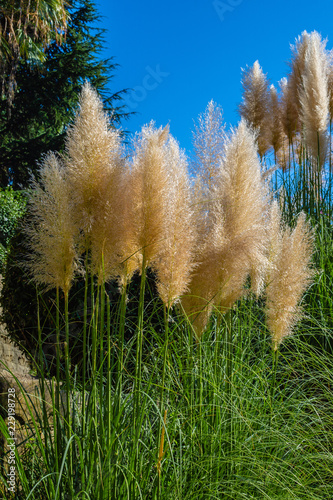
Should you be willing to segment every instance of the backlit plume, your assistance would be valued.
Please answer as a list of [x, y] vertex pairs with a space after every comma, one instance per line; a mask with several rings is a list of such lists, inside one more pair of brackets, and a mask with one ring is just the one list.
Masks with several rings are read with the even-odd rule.
[[157, 275], [157, 290], [162, 300], [167, 307], [171, 307], [186, 290], [192, 269], [192, 250], [194, 242], [193, 217], [191, 202], [190, 184], [187, 171], [187, 163], [184, 153], [179, 149], [179, 145], [174, 138], [170, 137], [165, 146], [166, 160], [168, 171], [168, 181], [167, 204], [165, 234], [163, 238], [163, 244], [160, 255], [154, 260], [153, 267]]
[[67, 295], [72, 283], [77, 263], [77, 257], [75, 244], [77, 235], [77, 229], [71, 216], [71, 197], [70, 188], [64, 167], [54, 153], [50, 153], [45, 158], [39, 170], [40, 182], [33, 181], [32, 191], [29, 203], [30, 222], [25, 231], [28, 237], [28, 245], [31, 252], [31, 256], [27, 266], [32, 275], [35, 282], [44, 286], [48, 289], [59, 288]]
[[301, 35], [296, 38], [295, 44], [290, 46], [292, 54], [292, 58], [289, 64], [291, 70], [288, 76], [288, 81], [289, 103], [292, 109], [290, 113], [292, 120], [296, 119], [296, 127], [295, 131], [301, 132], [300, 112], [301, 114], [300, 92], [303, 82], [303, 78], [305, 67], [306, 52], [311, 40], [311, 34], [307, 33], [307, 31], [303, 31]]
[[65, 160], [68, 173], [68, 180], [72, 191], [74, 219], [84, 237], [82, 250], [90, 251], [91, 270], [97, 276], [100, 283], [118, 275], [120, 262], [123, 257], [121, 253], [122, 239], [121, 231], [123, 214], [119, 196], [123, 182], [124, 170], [123, 149], [119, 132], [111, 127], [108, 117], [103, 110], [103, 104], [96, 91], [91, 87], [89, 83], [85, 83], [80, 97], [80, 106], [73, 125], [68, 132], [66, 140], [66, 153]]
[[253, 273], [254, 291], [259, 292], [262, 285], [267, 261], [265, 245], [266, 237], [264, 216], [266, 203], [265, 190], [261, 178], [260, 167], [254, 135], [243, 120], [242, 120], [225, 145], [224, 159], [220, 167], [220, 180], [215, 192], [215, 200], [211, 215], [212, 219], [209, 237], [197, 245], [196, 254], [197, 266], [193, 273], [188, 294], [181, 299], [186, 313], [192, 321], [198, 337], [202, 334], [214, 306], [224, 313], [244, 294], [244, 285], [247, 277]]
[[110, 175], [113, 168], [119, 161], [119, 135], [117, 131], [111, 129], [107, 115], [103, 112], [103, 104], [97, 93], [89, 83], [85, 83], [80, 96], [80, 107], [73, 125], [68, 131], [66, 141], [66, 163], [69, 179], [75, 199], [75, 217], [88, 240], [96, 222], [96, 216], [99, 212], [110, 183]]
[[258, 151], [261, 159], [269, 147], [269, 104], [270, 98], [267, 78], [264, 74], [257, 60], [252, 67], [243, 70], [242, 84], [243, 88], [243, 100], [239, 107], [239, 111], [241, 115], [253, 128], [257, 134]]
[[133, 232], [131, 236], [132, 243], [136, 248], [136, 252], [145, 268], [149, 266], [161, 255], [165, 243], [168, 209], [168, 199], [169, 177], [165, 144], [169, 137], [169, 131], [168, 127], [156, 129], [152, 121], [148, 126], [143, 127], [141, 133], [136, 136], [134, 145], [135, 149], [132, 164], [131, 173], [128, 184], [128, 194], [131, 206], [128, 216], [133, 220], [132, 228]]
[[326, 159], [328, 138], [327, 137], [327, 130], [329, 118], [328, 70], [328, 58], [325, 48], [326, 42], [322, 42], [320, 35], [316, 31], [308, 35], [309, 38], [305, 52], [304, 59], [304, 66], [299, 94], [299, 98], [301, 107], [301, 118], [304, 125], [304, 129], [305, 141], [313, 158], [319, 160], [319, 167], [323, 164]]
[[273, 146], [275, 158], [279, 150], [283, 147], [284, 139], [284, 134], [282, 124], [282, 110], [281, 103], [279, 99], [279, 96], [275, 87], [271, 84], [270, 90], [269, 117], [270, 121], [269, 124], [270, 134], [270, 138], [269, 143]]
[[213, 101], [210, 101], [204, 113], [200, 114], [193, 133], [193, 140], [194, 156], [191, 167], [193, 174], [199, 178], [203, 188], [206, 196], [216, 184], [219, 172], [220, 163], [223, 153], [223, 148], [225, 137], [225, 127], [223, 123], [223, 117], [221, 108]]
[[291, 145], [296, 134], [299, 129], [299, 117], [298, 94], [298, 90], [295, 95], [294, 85], [291, 84], [291, 81], [284, 77], [279, 82], [281, 93], [281, 120], [283, 128], [285, 134], [288, 139], [288, 146]]
[[299, 303], [312, 278], [313, 274], [310, 264], [313, 251], [313, 234], [303, 212], [299, 217], [294, 231], [282, 226], [281, 219], [277, 204], [273, 204], [271, 212], [270, 235], [270, 260], [271, 266], [267, 277], [266, 300], [266, 322], [272, 336], [273, 348], [277, 350], [283, 339], [291, 334], [294, 326], [301, 316], [301, 311]]

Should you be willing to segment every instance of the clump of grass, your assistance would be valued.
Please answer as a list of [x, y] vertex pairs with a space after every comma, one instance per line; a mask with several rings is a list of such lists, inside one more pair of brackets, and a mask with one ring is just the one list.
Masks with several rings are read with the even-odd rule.
[[[307, 316], [300, 320], [299, 305], [312, 277], [310, 266], [314, 236], [304, 214], [299, 215], [294, 230], [282, 224], [277, 202], [271, 203], [261, 165], [267, 163], [270, 144], [278, 162], [283, 160], [284, 217], [293, 220], [310, 199], [311, 215], [320, 213], [320, 193], [309, 175], [316, 166], [317, 156], [306, 131], [308, 104], [321, 95], [310, 82], [325, 66], [314, 59], [317, 48], [324, 59], [324, 46], [317, 35], [304, 33], [297, 42], [289, 78], [281, 85], [282, 96], [271, 88], [257, 61], [243, 76], [245, 95], [241, 109], [245, 119], [228, 136], [225, 132], [220, 109], [210, 103], [195, 132], [197, 181], [193, 187], [187, 171], [187, 159], [168, 129], [149, 124], [137, 134], [127, 157], [118, 132], [111, 128], [98, 97], [89, 84], [84, 84], [77, 116], [68, 133], [63, 160], [52, 154], [46, 157], [40, 171], [40, 182], [35, 182], [31, 200], [30, 248], [34, 254], [28, 265], [36, 282], [57, 289], [57, 345], [62, 327], [66, 334], [64, 367], [58, 353], [55, 386], [52, 393], [52, 415], [56, 434], [49, 432], [43, 387], [45, 376], [41, 371], [42, 424], [47, 431], [44, 441], [37, 425], [30, 425], [31, 436], [37, 436], [26, 456], [17, 456], [20, 481], [17, 498], [146, 498], [153, 499], [262, 498], [315, 499], [332, 497], [331, 396], [332, 360], [304, 339], [304, 326], [327, 338], [327, 323], [316, 315], [311, 289], [305, 297]], [[60, 311], [59, 289], [67, 296], [78, 271], [85, 275], [82, 373], [71, 365], [68, 305], [67, 299], [63, 316]], [[127, 314], [128, 290], [134, 272], [141, 274], [137, 316], [134, 320]], [[114, 316], [104, 282], [117, 279], [122, 293]], [[147, 274], [154, 271], [157, 291], [147, 308]], [[330, 295], [330, 280], [320, 281], [320, 298]], [[327, 242], [331, 220], [325, 226], [321, 217], [322, 241]], [[65, 379], [65, 405], [61, 408], [60, 382]], [[324, 244], [315, 255], [324, 266]], [[162, 320], [155, 324], [147, 312], [151, 309]], [[290, 168], [299, 161], [300, 170], [292, 177]], [[321, 131], [314, 121], [308, 129]], [[42, 344], [43, 330], [39, 323], [39, 339]], [[6, 436], [5, 421], [1, 419], [0, 426]]]

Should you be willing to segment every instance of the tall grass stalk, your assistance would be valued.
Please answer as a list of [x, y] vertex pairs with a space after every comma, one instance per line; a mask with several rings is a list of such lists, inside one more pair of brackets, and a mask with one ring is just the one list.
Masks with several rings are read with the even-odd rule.
[[[219, 337], [212, 335], [214, 323], [204, 335], [200, 345], [193, 345], [190, 372], [188, 358], [190, 343], [181, 341], [185, 325], [172, 325], [172, 343], [161, 338], [159, 329], [153, 329], [144, 316], [143, 326], [151, 336], [149, 342], [150, 348], [141, 359], [140, 407], [135, 408], [130, 384], [133, 375], [124, 368], [121, 378], [116, 374], [117, 385], [122, 379], [122, 401], [114, 401], [116, 387], [114, 379], [106, 378], [106, 388], [111, 386], [107, 398], [100, 399], [100, 391], [91, 392], [86, 408], [78, 407], [76, 411], [86, 413], [85, 435], [72, 418], [71, 440], [61, 439], [59, 475], [55, 475], [54, 441], [47, 440], [48, 454], [37, 427], [31, 426], [30, 431], [37, 439], [30, 443], [36, 469], [34, 479], [29, 479], [28, 455], [18, 455], [19, 480], [22, 488], [19, 498], [52, 499], [58, 486], [58, 498], [66, 498], [71, 491], [72, 499], [81, 491], [93, 498], [107, 499], [110, 491], [117, 498], [150, 498], [158, 479], [158, 494], [160, 499], [225, 498], [287, 498], [292, 500], [329, 497], [333, 491], [329, 471], [333, 464], [330, 440], [332, 419], [330, 412], [333, 402], [329, 387], [332, 382], [332, 361], [330, 356], [321, 354], [300, 337], [302, 330], [285, 344], [276, 375], [278, 396], [272, 400], [269, 389], [272, 385], [272, 356], [268, 333], [262, 325], [260, 307], [251, 299], [245, 299], [233, 313], [233, 340], [238, 344], [240, 338], [247, 339], [242, 349], [233, 348], [232, 398], [222, 376], [227, 367], [228, 349], [222, 352], [217, 344]], [[104, 422], [107, 432], [102, 436], [94, 416], [96, 406], [108, 417]], [[70, 447], [75, 454], [78, 474], [69, 475]], [[128, 353], [123, 363], [136, 359], [136, 342], [127, 345]], [[110, 355], [102, 363], [103, 371], [110, 373]], [[313, 320], [311, 328], [326, 334], [323, 326]], [[161, 384], [163, 370], [166, 382], [161, 400]], [[121, 408], [116, 419], [110, 414], [116, 406]], [[135, 444], [132, 426], [134, 416], [136, 424]], [[232, 429], [232, 449], [230, 449], [230, 414]], [[162, 438], [161, 423], [164, 430], [163, 452], [161, 446]], [[164, 363], [166, 351], [170, 362]], [[159, 400], [165, 409], [161, 414]], [[274, 427], [269, 426], [273, 417]], [[164, 423], [165, 410], [168, 418]], [[159, 475], [156, 464], [161, 467]]]
[[[73, 223], [70, 184], [62, 164], [54, 154], [48, 156], [41, 171], [42, 186], [36, 184], [32, 202], [34, 221], [28, 232], [32, 237], [34, 281], [56, 289], [56, 389], [51, 385], [51, 405], [46, 403], [47, 371], [40, 369], [40, 396], [34, 399], [19, 386], [31, 418], [17, 459], [18, 499], [59, 500], [90, 498], [98, 500], [121, 499], [198, 500], [233, 498], [307, 500], [333, 497], [332, 336], [333, 245], [332, 240], [331, 171], [327, 183], [321, 153], [322, 129], [302, 122], [298, 94], [289, 103], [294, 115], [288, 126], [285, 115], [284, 171], [276, 173], [276, 196], [280, 201], [284, 220], [295, 229], [282, 231], [278, 220], [276, 244], [279, 259], [268, 261], [266, 200], [255, 143], [255, 135], [243, 120], [223, 147], [218, 143], [216, 160], [206, 181], [214, 185], [217, 165], [223, 167], [211, 221], [211, 205], [205, 200], [198, 225], [203, 242], [198, 244], [195, 267], [191, 256], [193, 241], [188, 240], [186, 248], [179, 233], [176, 246], [173, 232], [182, 220], [181, 195], [173, 226], [168, 215], [177, 196], [165, 202], [172, 182], [167, 167], [172, 159], [176, 173], [178, 163], [184, 166], [184, 191], [189, 195], [184, 159], [167, 128], [155, 130], [153, 125], [144, 128], [136, 143], [133, 164], [128, 173], [132, 204], [123, 202], [128, 213], [120, 215], [126, 251], [113, 234], [108, 244], [116, 253], [102, 256], [103, 277], [101, 281], [101, 249], [109, 227], [104, 216], [101, 192], [108, 196], [108, 217], [114, 208], [111, 187], [117, 191], [122, 182], [111, 183], [113, 168], [123, 165], [117, 133], [111, 133], [97, 97], [86, 83], [81, 115], [69, 133], [67, 166], [74, 180], [79, 211]], [[83, 350], [82, 371], [71, 366], [69, 292], [76, 271], [78, 234], [95, 241], [96, 248], [85, 247], [85, 275], [82, 340]], [[105, 285], [104, 256], [108, 262], [108, 279], [120, 277], [119, 265], [129, 248], [134, 259], [130, 261], [131, 274], [137, 269], [136, 255], [143, 254], [138, 302], [133, 306], [124, 284], [118, 304], [111, 304]], [[296, 220], [302, 210], [317, 224], [315, 263], [320, 271], [302, 299], [308, 280], [306, 265], [310, 258], [310, 233], [306, 236], [305, 214]], [[178, 299], [185, 289], [189, 282], [188, 319], [203, 312], [202, 304], [209, 304], [209, 314], [216, 306], [216, 314], [203, 316], [197, 324], [177, 315], [166, 298]], [[248, 88], [263, 84], [261, 107], [266, 108], [266, 78], [257, 62], [245, 83]], [[264, 273], [270, 274], [264, 295], [255, 298], [250, 294], [261, 286], [251, 286], [244, 295], [244, 286], [249, 276], [260, 283]], [[185, 248], [184, 272], [192, 265], [193, 277], [171, 282], [180, 268], [171, 266]], [[268, 148], [264, 115], [257, 125], [262, 163]], [[306, 67], [306, 44], [312, 36], [304, 33], [297, 46], [299, 67]], [[147, 303], [148, 268], [156, 272], [159, 297], [152, 295]], [[45, 364], [43, 349], [44, 334], [39, 316], [37, 322], [40, 366]], [[299, 80], [294, 71], [284, 86], [284, 103]], [[297, 312], [301, 300], [305, 313], [298, 325], [287, 314]], [[85, 121], [90, 115], [98, 119], [98, 126], [92, 135]], [[273, 351], [270, 334], [264, 322], [264, 311], [271, 308], [267, 323], [273, 334]], [[65, 363], [61, 356], [61, 331], [65, 332]], [[8, 487], [5, 459], [0, 472], [4, 483]], [[8, 438], [5, 419], [0, 415], [0, 430]], [[317, 134], [317, 147], [303, 139]], [[64, 295], [64, 312], [60, 311], [60, 289]], [[292, 289], [297, 278], [302, 286], [302, 291]], [[89, 155], [85, 155], [84, 138], [89, 142]], [[53, 436], [49, 422], [49, 413], [55, 425]], [[192, 228], [190, 217], [183, 228]]]
[[[145, 288], [146, 290], [146, 266], [145, 257], [143, 256], [140, 285], [140, 289], [138, 309], [136, 344], [135, 375], [133, 393], [133, 431], [132, 441], [134, 454], [131, 456], [133, 457], [132, 462], [131, 472], [133, 476], [138, 469], [139, 459], [139, 447], [138, 445], [140, 433], [142, 409], [141, 406], [142, 376], [142, 353], [144, 330]], [[137, 486], [134, 481], [132, 483], [131, 494], [135, 499]]]

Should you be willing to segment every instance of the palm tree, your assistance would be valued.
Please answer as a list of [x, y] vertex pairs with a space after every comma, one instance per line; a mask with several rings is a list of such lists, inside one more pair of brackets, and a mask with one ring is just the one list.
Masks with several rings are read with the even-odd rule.
[[66, 35], [66, 31], [68, 15], [66, 8], [67, 4], [66, 0], [2, 0], [0, 7], [0, 76], [2, 87], [2, 97], [7, 99], [9, 113], [14, 98], [15, 88], [16, 87], [15, 78], [17, 68], [20, 57], [35, 63], [44, 61], [44, 49], [49, 44], [52, 39], [56, 39], [59, 45]]

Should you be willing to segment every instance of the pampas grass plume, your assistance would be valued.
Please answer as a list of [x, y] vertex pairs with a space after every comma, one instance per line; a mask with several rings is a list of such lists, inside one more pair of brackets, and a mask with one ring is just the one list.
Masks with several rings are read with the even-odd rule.
[[278, 93], [274, 85], [271, 85], [269, 90], [270, 94], [270, 103], [269, 107], [270, 119], [270, 144], [273, 146], [275, 157], [276, 158], [278, 151], [283, 147], [284, 137], [283, 129], [282, 124], [282, 111], [281, 104]]
[[261, 159], [269, 147], [269, 124], [268, 115], [270, 97], [267, 79], [262, 70], [257, 60], [252, 67], [243, 70], [242, 82], [243, 90], [243, 100], [239, 107], [240, 114], [249, 124], [256, 131], [257, 135], [258, 151]]
[[124, 196], [122, 191], [124, 170], [123, 150], [119, 131], [110, 126], [109, 118], [103, 110], [103, 102], [95, 91], [87, 81], [83, 86], [80, 98], [80, 107], [73, 124], [68, 131], [66, 141], [66, 151], [65, 160], [73, 198], [73, 213], [76, 223], [80, 229], [84, 239], [82, 251], [90, 252], [90, 267], [93, 274], [97, 275], [99, 283], [115, 277], [119, 274], [120, 261], [123, 257], [121, 250], [122, 246], [122, 224], [123, 212], [120, 193]]
[[191, 168], [192, 172], [200, 181], [206, 196], [216, 184], [219, 172], [220, 163], [223, 153], [223, 149], [225, 137], [225, 126], [223, 122], [223, 115], [222, 110], [212, 99], [208, 104], [204, 113], [200, 114], [193, 133], [193, 142], [194, 156], [191, 163]]
[[140, 134], [136, 136], [134, 144], [134, 153], [130, 176], [128, 180], [128, 190], [127, 195], [130, 201], [130, 209], [127, 216], [132, 221], [130, 225], [132, 232], [130, 239], [135, 248], [136, 258], [139, 254], [144, 269], [150, 266], [163, 251], [164, 241], [166, 230], [168, 207], [168, 195], [169, 177], [165, 145], [169, 135], [168, 127], [156, 129], [153, 122], [143, 127]]
[[157, 276], [157, 290], [165, 306], [169, 308], [177, 301], [182, 294], [186, 291], [193, 265], [192, 262], [192, 248], [194, 243], [193, 216], [191, 205], [190, 183], [187, 171], [187, 164], [184, 152], [181, 151], [176, 140], [170, 136], [165, 146], [166, 150], [166, 159], [168, 170], [168, 181], [167, 204], [165, 232], [161, 254], [157, 257], [152, 264]]
[[261, 179], [260, 167], [254, 134], [246, 124], [243, 119], [226, 143], [224, 157], [220, 167], [220, 182], [214, 194], [215, 200], [212, 211], [209, 235], [196, 246], [196, 266], [189, 286], [190, 292], [181, 299], [186, 315], [192, 320], [197, 336], [201, 336], [214, 306], [224, 313], [244, 294], [244, 283], [251, 273], [253, 288], [258, 294], [263, 284], [264, 272], [267, 264], [266, 249], [266, 235], [264, 215], [266, 203], [264, 186]]
[[114, 163], [119, 161], [119, 133], [110, 127], [109, 119], [103, 109], [103, 103], [96, 92], [87, 81], [82, 88], [80, 99], [80, 106], [73, 125], [68, 130], [66, 140], [66, 154], [65, 159], [69, 179], [75, 199], [75, 213], [78, 223], [88, 239], [95, 223], [95, 218], [100, 209], [100, 201], [104, 199], [105, 191], [110, 184], [110, 172], [113, 168]]
[[267, 194], [265, 185], [262, 180], [254, 131], [253, 132], [242, 119], [237, 129], [233, 132], [229, 141], [226, 145], [224, 160], [221, 166], [220, 185], [216, 193], [217, 199], [220, 204], [224, 220], [224, 229], [228, 239], [228, 243], [221, 254], [223, 261], [221, 268], [223, 275], [218, 302], [223, 308], [228, 309], [243, 293], [243, 286], [248, 273], [252, 278], [252, 290], [258, 295], [262, 287], [265, 268], [267, 264], [266, 256], [266, 239], [265, 216], [267, 200]]
[[35, 282], [42, 285], [47, 289], [56, 288], [62, 289], [64, 293], [68, 294], [74, 277], [74, 273], [77, 265], [77, 257], [75, 244], [77, 236], [77, 228], [71, 216], [71, 197], [70, 188], [64, 167], [54, 153], [49, 153], [44, 159], [39, 171], [40, 182], [34, 181], [32, 185], [32, 192], [29, 202], [30, 223], [25, 230], [28, 240], [28, 244], [31, 254], [27, 267], [31, 273]]
[[292, 230], [283, 227], [277, 203], [273, 203], [271, 211], [270, 234], [270, 259], [271, 267], [267, 277], [266, 298], [266, 322], [272, 336], [273, 349], [277, 350], [283, 339], [291, 334], [295, 325], [301, 317], [301, 310], [299, 303], [313, 276], [313, 272], [310, 265], [313, 249], [313, 242], [314, 236], [304, 213], [299, 215], [296, 227]]
[[289, 145], [291, 144], [299, 128], [299, 113], [298, 96], [298, 92], [295, 88], [294, 81], [292, 84], [290, 79], [284, 77], [279, 82], [281, 93], [281, 120], [284, 132], [288, 139]]
[[304, 56], [304, 66], [302, 75], [302, 80], [299, 91], [299, 97], [301, 108], [301, 118], [304, 126], [305, 140], [311, 154], [314, 159], [319, 159], [319, 165], [323, 165], [327, 152], [327, 130], [329, 118], [328, 70], [328, 57], [325, 48], [326, 42], [322, 42], [320, 35], [315, 31], [308, 36], [308, 40]]

